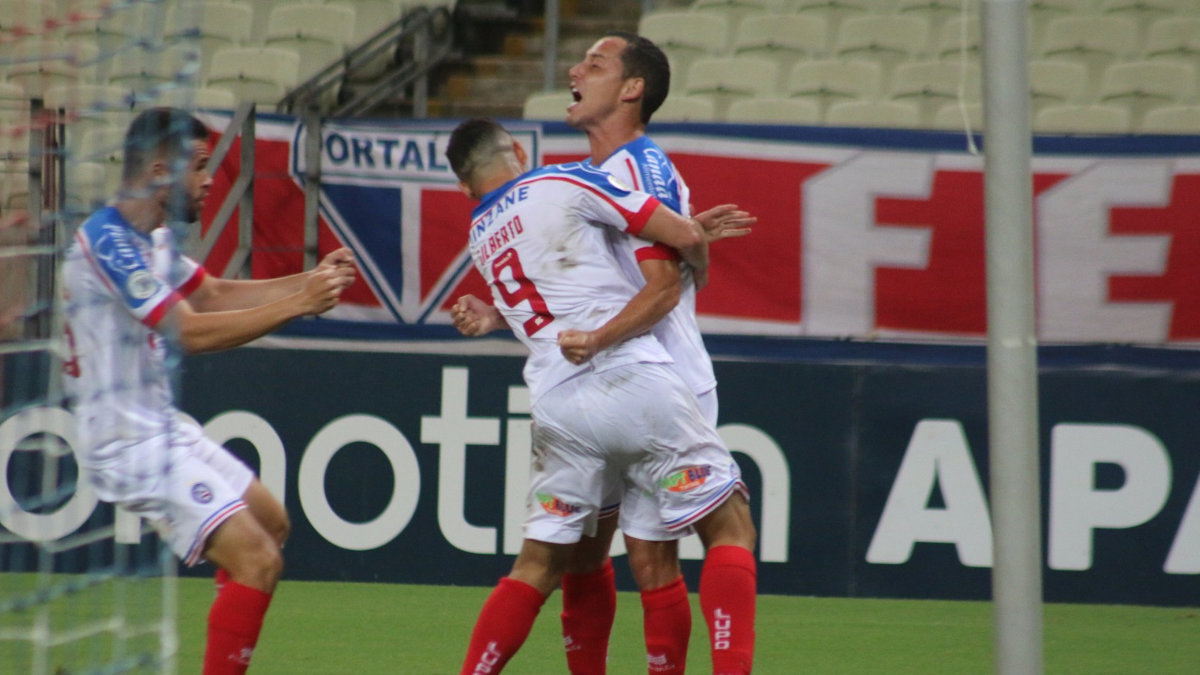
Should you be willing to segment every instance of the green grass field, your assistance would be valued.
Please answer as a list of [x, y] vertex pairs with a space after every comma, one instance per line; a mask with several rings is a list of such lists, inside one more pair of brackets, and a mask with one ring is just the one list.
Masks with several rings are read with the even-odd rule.
[[[250, 672], [254, 675], [452, 675], [457, 674], [474, 620], [490, 588], [285, 581], [279, 588]], [[978, 602], [878, 600], [760, 596], [755, 675], [988, 675], [993, 672], [990, 603]], [[1200, 671], [1200, 609], [1058, 604], [1044, 607], [1046, 675], [1197, 675]], [[112, 615], [114, 606], [121, 606], [130, 622], [146, 624], [161, 613], [161, 579], [146, 578], [89, 587], [54, 601], [51, 610], [55, 630], [69, 630]], [[192, 578], [179, 580], [179, 675], [199, 675], [208, 608], [214, 593], [211, 580]], [[505, 672], [511, 675], [567, 675], [557, 620], [562, 602], [556, 593], [547, 603], [527, 643]], [[640, 603], [636, 594], [622, 592], [610, 655], [610, 675], [639, 675], [647, 673], [642, 648]], [[112, 638], [106, 633], [53, 648], [50, 673], [61, 675], [89, 672], [113, 654]], [[29, 642], [0, 639], [0, 675], [26, 675], [29, 671]], [[695, 617], [689, 671], [700, 675], [709, 672], [706, 632]], [[0, 574], [0, 601], [26, 595], [35, 581], [34, 575]], [[35, 610], [0, 613], [0, 637], [10, 628], [34, 625]], [[141, 637], [139, 649], [154, 651], [153, 637]]]
[[[477, 612], [490, 588], [287, 581], [280, 586], [250, 672], [255, 675], [456, 675]], [[992, 672], [991, 604], [980, 602], [871, 600], [762, 596], [759, 601], [755, 675], [984, 675]], [[1085, 605], [1047, 605], [1045, 609], [1045, 672], [1049, 675], [1195, 675], [1200, 672], [1200, 609]], [[548, 600], [524, 648], [504, 672], [512, 675], [567, 675], [557, 620], [561, 602], [557, 593]], [[207, 608], [214, 592], [208, 580], [186, 579], [180, 581], [180, 675], [198, 675]], [[610, 675], [635, 675], [647, 672], [641, 648], [641, 611], [637, 594], [621, 593], [610, 655]], [[697, 614], [688, 671], [700, 674], [708, 672], [707, 636]]]

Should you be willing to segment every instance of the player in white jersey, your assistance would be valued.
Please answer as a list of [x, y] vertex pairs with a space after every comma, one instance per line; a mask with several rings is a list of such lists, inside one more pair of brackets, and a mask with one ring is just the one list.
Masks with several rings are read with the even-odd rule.
[[138, 115], [127, 132], [121, 191], [112, 204], [95, 212], [81, 225], [64, 261], [67, 342], [71, 352], [63, 367], [68, 395], [77, 420], [80, 462], [100, 497], [153, 522], [174, 552], [189, 566], [206, 559], [218, 566], [218, 595], [210, 611], [203, 675], [241, 675], [247, 669], [272, 594], [282, 569], [281, 547], [290, 527], [283, 507], [238, 459], [205, 437], [199, 425], [174, 407], [168, 360], [171, 342], [190, 354], [236, 347], [271, 331], [295, 317], [322, 313], [336, 304], [341, 293], [355, 278], [351, 255], [345, 248], [330, 254], [311, 272], [271, 280], [239, 281], [211, 277], [195, 261], [174, 254], [164, 222], [168, 213], [185, 222], [196, 221], [209, 188], [207, 128], [180, 109], [156, 108]]
[[[584, 537], [563, 580], [563, 632], [571, 675], [604, 675], [616, 600], [613, 569], [608, 554], [618, 522], [625, 533], [630, 565], [642, 597], [649, 673], [677, 675], [684, 673], [691, 626], [691, 608], [678, 561], [678, 539], [690, 531], [645, 527], [654, 506], [635, 492], [624, 496], [619, 483], [613, 482], [607, 490], [602, 518], [595, 537]], [[666, 97], [671, 73], [665, 56], [650, 40], [616, 31], [599, 40], [570, 72], [576, 101], [568, 109], [567, 123], [588, 133], [591, 155], [586, 163], [597, 165], [625, 184], [653, 195], [669, 208], [686, 216], [690, 211], [689, 188], [664, 152], [644, 134], [645, 126]], [[652, 330], [674, 360], [674, 367], [697, 398], [706, 417], [715, 427], [717, 420], [716, 378], [695, 317], [695, 287], [685, 266], [681, 272], [673, 250], [611, 229], [607, 238], [626, 277], [637, 287], [679, 288], [679, 302]], [[714, 238], [744, 235], [756, 220], [730, 203], [695, 216]], [[466, 335], [482, 335], [503, 323], [495, 310], [470, 297], [463, 299], [454, 321]], [[586, 358], [587, 349], [571, 347], [565, 352], [576, 358]], [[735, 564], [745, 567], [751, 564], [734, 551]]]
[[[652, 495], [658, 510], [655, 522], [671, 528], [695, 527], [707, 546], [752, 548], [756, 537], [736, 463], [701, 412], [695, 398], [670, 365], [670, 357], [648, 331], [662, 315], [657, 298], [635, 290], [604, 243], [605, 230], [614, 228], [671, 245], [694, 267], [700, 285], [707, 276], [707, 240], [698, 224], [673, 212], [648, 195], [627, 190], [604, 173], [576, 163], [524, 172], [525, 153], [504, 129], [490, 120], [472, 120], [456, 128], [446, 153], [465, 193], [482, 202], [474, 212], [470, 233], [472, 259], [489, 284], [503, 318], [532, 352], [524, 373], [531, 390], [535, 426], [530, 511], [523, 545], [511, 572], [492, 592], [476, 624], [462, 673], [498, 673], [523, 642], [546, 596], [557, 586], [578, 540], [596, 527], [606, 475], [619, 475], [628, 487]], [[753, 604], [753, 589], [732, 578], [712, 597], [733, 627], [745, 622], [744, 607]], [[589, 359], [566, 360], [563, 343], [588, 344]], [[720, 675], [749, 672], [749, 654], [745, 667], [722, 670]]]

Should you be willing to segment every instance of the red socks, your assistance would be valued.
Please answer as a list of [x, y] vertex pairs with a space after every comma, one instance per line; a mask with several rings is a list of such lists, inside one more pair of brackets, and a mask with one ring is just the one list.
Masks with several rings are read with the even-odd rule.
[[702, 611], [710, 633], [714, 675], [749, 675], [752, 666], [755, 634], [754, 629], [756, 593], [756, 568], [753, 554], [744, 548], [733, 546], [717, 546], [707, 551], [706, 560], [702, 569], [699, 593]]
[[262, 627], [263, 619], [271, 600], [271, 595], [232, 581], [226, 581], [210, 610], [208, 621], [208, 637], [204, 662], [203, 675], [245, 675]]
[[616, 594], [613, 568], [610, 558], [601, 568], [589, 573], [564, 575], [561, 583], [563, 607], [561, 618], [568, 668], [570, 675], [605, 675], [609, 641], [616, 610]]
[[524, 642], [528, 635], [545, 598], [538, 590], [527, 584], [507, 577], [501, 579], [485, 603], [476, 622], [462, 670], [460, 675], [495, 675], [499, 673]]
[[644, 626], [648, 663], [648, 672], [652, 675], [682, 675], [685, 671], [687, 652], [691, 629], [691, 609], [686, 585], [682, 575], [673, 582], [660, 588], [641, 593], [644, 616]]

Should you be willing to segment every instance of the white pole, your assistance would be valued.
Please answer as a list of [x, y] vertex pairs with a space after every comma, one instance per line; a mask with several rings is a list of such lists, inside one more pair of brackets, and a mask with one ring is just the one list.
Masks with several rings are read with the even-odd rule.
[[988, 384], [990, 479], [994, 546], [993, 586], [995, 651], [995, 672], [999, 675], [1041, 675], [1043, 671], [1042, 630], [1042, 571], [1037, 362], [1035, 325], [1030, 112], [1027, 67], [1027, 4], [1025, 0], [982, 0], [985, 137], [985, 176], [988, 327]]

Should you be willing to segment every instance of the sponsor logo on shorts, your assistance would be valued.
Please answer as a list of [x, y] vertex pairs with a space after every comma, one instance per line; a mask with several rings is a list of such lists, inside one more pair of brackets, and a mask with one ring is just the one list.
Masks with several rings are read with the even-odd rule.
[[200, 504], [208, 504], [213, 500], [214, 496], [213, 490], [203, 483], [197, 483], [192, 486], [191, 492], [193, 499]]
[[712, 473], [712, 467], [707, 465], [683, 469], [668, 476], [660, 481], [660, 486], [670, 492], [687, 492], [704, 484]]
[[542, 508], [549, 514], [564, 517], [577, 513], [581, 510], [580, 506], [568, 503], [555, 496], [539, 492], [536, 496]]

